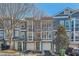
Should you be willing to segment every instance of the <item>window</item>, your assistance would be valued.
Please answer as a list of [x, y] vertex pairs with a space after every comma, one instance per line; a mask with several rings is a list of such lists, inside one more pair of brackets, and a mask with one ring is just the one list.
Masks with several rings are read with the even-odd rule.
[[24, 29], [26, 28], [26, 23], [22, 22], [24, 23], [21, 23], [21, 28]]
[[78, 31], [79, 31], [79, 20], [75, 20], [75, 30]]
[[34, 21], [34, 27], [35, 31], [39, 31], [41, 28], [41, 26], [40, 21]]
[[68, 20], [65, 21], [65, 26], [66, 30], [70, 30], [70, 21]]
[[40, 39], [41, 37], [41, 32], [37, 32], [36, 31], [35, 36], [36, 39]]
[[0, 38], [3, 38], [4, 36], [4, 31], [2, 30], [0, 30]]
[[64, 20], [60, 20], [60, 25], [64, 25]]
[[25, 31], [21, 31], [20, 36], [22, 38], [26, 38], [26, 32]]
[[47, 28], [49, 31], [54, 29], [52, 29], [53, 27], [52, 28], [52, 24], [53, 26], [52, 21], [48, 21], [47, 24]]
[[42, 32], [42, 39], [46, 39], [47, 35], [47, 32]]
[[64, 14], [70, 14], [70, 10], [66, 9], [65, 8]]
[[44, 21], [42, 23], [42, 30], [45, 31], [47, 30], [47, 23], [48, 22]]
[[15, 34], [14, 32], [15, 37], [19, 37], [19, 31], [17, 30], [15, 30]]
[[32, 31], [32, 21], [28, 21], [27, 24], [27, 29], [28, 31]]
[[32, 40], [33, 36], [32, 37], [32, 32], [27, 32], [27, 39]]
[[47, 37], [48, 39], [52, 39], [52, 32], [48, 32], [48, 36]]
[[72, 33], [71, 36], [71, 40], [75, 39], [74, 38], [74, 33]]
[[75, 36], [75, 40], [78, 41], [79, 41], [79, 36]]
[[73, 32], [74, 28], [74, 21], [72, 21], [71, 24], [71, 29]]

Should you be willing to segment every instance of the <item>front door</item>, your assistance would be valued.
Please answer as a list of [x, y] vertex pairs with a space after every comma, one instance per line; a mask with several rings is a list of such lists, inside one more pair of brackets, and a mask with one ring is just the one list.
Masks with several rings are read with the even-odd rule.
[[39, 51], [40, 49], [40, 42], [36, 42], [36, 50]]
[[18, 51], [22, 51], [22, 46], [21, 42], [18, 42]]
[[28, 43], [24, 42], [23, 43], [23, 51], [27, 50], [26, 49], [26, 44]]

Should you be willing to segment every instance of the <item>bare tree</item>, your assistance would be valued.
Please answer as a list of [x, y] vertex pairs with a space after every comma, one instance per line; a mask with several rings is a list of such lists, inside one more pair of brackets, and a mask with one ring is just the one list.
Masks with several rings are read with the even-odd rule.
[[[28, 4], [28, 3], [2, 3], [0, 4], [0, 22], [2, 22], [4, 24], [5, 22], [4, 21], [10, 19], [11, 23], [6, 29], [6, 24], [5, 25], [3, 25], [6, 31], [7, 30], [9, 35], [8, 35], [8, 38], [9, 38], [9, 45], [10, 45], [10, 49], [12, 49], [12, 38], [14, 38], [12, 37], [12, 34], [15, 27], [16, 27], [17, 24], [19, 24], [18, 21], [16, 21], [17, 19], [23, 19], [24, 17], [27, 17], [29, 13], [30, 14], [31, 11], [33, 10], [34, 7], [34, 4]], [[8, 24], [8, 23], [7, 24]]]

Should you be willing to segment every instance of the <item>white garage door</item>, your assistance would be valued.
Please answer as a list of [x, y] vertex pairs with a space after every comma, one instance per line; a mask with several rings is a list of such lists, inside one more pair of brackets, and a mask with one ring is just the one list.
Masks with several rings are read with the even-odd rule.
[[34, 44], [35, 43], [27, 43], [27, 50], [34, 50], [34, 46], [35, 48]]
[[51, 43], [42, 43], [42, 49], [45, 50], [51, 50]]

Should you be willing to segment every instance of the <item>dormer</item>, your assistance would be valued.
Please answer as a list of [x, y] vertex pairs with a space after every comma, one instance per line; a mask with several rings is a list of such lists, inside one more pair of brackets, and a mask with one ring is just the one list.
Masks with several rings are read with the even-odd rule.
[[70, 14], [70, 10], [69, 9], [65, 9], [64, 12], [65, 16], [66, 15]]

